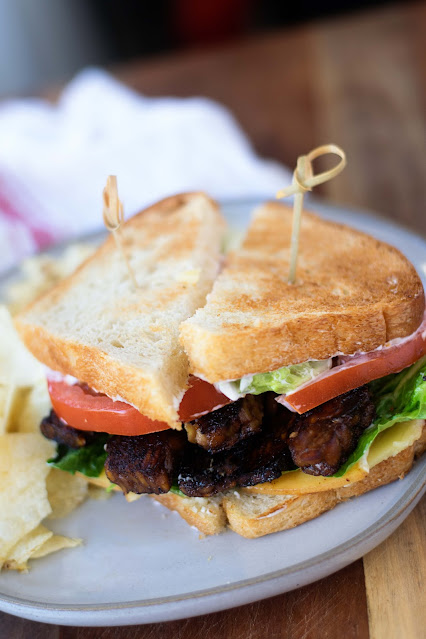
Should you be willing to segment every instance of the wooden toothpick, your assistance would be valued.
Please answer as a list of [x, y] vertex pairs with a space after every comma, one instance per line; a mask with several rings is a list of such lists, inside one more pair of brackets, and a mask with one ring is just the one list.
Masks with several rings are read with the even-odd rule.
[[124, 218], [123, 211], [123, 206], [118, 196], [117, 179], [115, 175], [108, 175], [106, 186], [103, 191], [103, 219], [106, 227], [113, 235], [117, 248], [120, 252], [126, 265], [131, 280], [135, 288], [138, 288], [134, 272], [131, 266], [125, 251], [121, 231], [121, 224]]
[[[297, 161], [297, 165], [293, 175], [292, 184], [288, 187], [281, 190], [276, 194], [276, 198], [284, 198], [294, 194], [293, 219], [290, 258], [289, 283], [294, 284], [296, 280], [296, 274], [300, 231], [304, 194], [308, 191], [312, 191], [313, 187], [325, 182], [335, 177], [343, 170], [346, 165], [346, 156], [343, 150], [335, 144], [328, 144], [316, 148], [305, 155], [299, 157]], [[322, 173], [315, 175], [313, 172], [312, 161], [325, 154], [333, 154], [337, 155], [341, 158], [339, 163], [334, 167]]]

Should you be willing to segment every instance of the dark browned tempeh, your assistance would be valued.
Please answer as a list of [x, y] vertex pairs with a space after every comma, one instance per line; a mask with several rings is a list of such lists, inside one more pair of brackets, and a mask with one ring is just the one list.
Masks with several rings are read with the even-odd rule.
[[162, 494], [169, 491], [179, 471], [180, 464], [184, 449], [187, 444], [186, 436], [183, 432], [170, 429], [165, 431], [138, 436], [114, 436], [106, 443], [107, 459], [105, 465], [106, 474], [109, 480], [119, 486], [125, 492]]
[[247, 395], [247, 396], [199, 418], [185, 425], [189, 442], [197, 444], [212, 453], [232, 448], [235, 444], [260, 430], [263, 416], [263, 399], [259, 396]]
[[188, 496], [209, 496], [232, 488], [253, 485], [263, 482], [270, 481], [280, 476], [282, 471], [293, 467], [287, 443], [287, 434], [294, 418], [291, 412], [274, 402], [274, 413], [269, 417], [265, 414], [261, 432], [257, 433], [235, 445], [232, 449], [213, 454], [209, 454], [198, 446], [191, 445], [186, 448], [184, 459], [178, 481], [179, 489]]
[[50, 414], [41, 421], [40, 429], [42, 433], [46, 438], [56, 441], [57, 443], [66, 445], [72, 448], [80, 448], [91, 442], [96, 434], [91, 431], [84, 431], [76, 429], [68, 425], [59, 418], [53, 410], [51, 410]]
[[348, 458], [355, 448], [362, 433], [372, 422], [375, 413], [375, 409], [368, 386], [363, 386], [339, 396], [296, 418], [289, 436], [289, 446], [294, 463], [307, 474], [329, 476], [336, 472]]

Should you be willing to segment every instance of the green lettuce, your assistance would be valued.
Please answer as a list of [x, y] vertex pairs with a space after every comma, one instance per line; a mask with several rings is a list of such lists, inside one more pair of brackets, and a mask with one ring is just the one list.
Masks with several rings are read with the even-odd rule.
[[109, 437], [107, 434], [101, 433], [90, 443], [78, 449], [74, 449], [62, 444], [57, 445], [57, 453], [55, 457], [48, 460], [49, 464], [54, 467], [73, 474], [77, 471], [88, 477], [99, 477], [103, 470], [107, 455], [105, 449], [105, 445]]
[[175, 482], [171, 487], [169, 492], [171, 492], [181, 497], [187, 497], [179, 488], [177, 482]]
[[423, 357], [419, 362], [397, 374], [390, 375], [370, 383], [370, 387], [376, 407], [376, 416], [371, 426], [365, 430], [360, 439], [356, 448], [345, 463], [334, 476], [339, 477], [345, 474], [350, 467], [367, 455], [370, 447], [377, 435], [397, 423], [405, 421], [420, 419], [426, 419], [426, 357]]
[[313, 379], [331, 367], [331, 359], [318, 361], [309, 361], [302, 363], [284, 367], [271, 372], [248, 375], [238, 380], [218, 384], [219, 389], [231, 398], [248, 394], [258, 395], [270, 391], [280, 394], [286, 394], [294, 390], [303, 384]]

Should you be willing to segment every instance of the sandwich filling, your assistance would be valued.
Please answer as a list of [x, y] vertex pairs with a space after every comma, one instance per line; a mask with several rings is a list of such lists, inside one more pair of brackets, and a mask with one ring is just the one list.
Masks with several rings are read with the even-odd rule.
[[248, 393], [258, 394], [273, 391], [281, 396], [276, 400], [291, 410], [302, 413], [336, 396], [391, 373], [398, 372], [414, 363], [426, 354], [426, 311], [423, 320], [415, 332], [404, 338], [397, 338], [370, 352], [358, 352], [351, 355], [338, 354], [325, 360], [315, 360], [283, 367], [271, 372], [246, 375], [241, 379], [217, 383], [216, 387], [227, 396], [234, 400]]
[[[90, 423], [83, 429], [74, 427], [53, 411], [40, 425], [45, 436], [58, 442], [57, 456], [49, 463], [68, 472], [80, 472], [90, 477], [97, 477], [105, 471], [110, 482], [120, 487], [124, 492], [162, 494], [172, 491], [191, 497], [208, 497], [230, 489], [255, 486], [276, 480], [284, 473], [296, 471], [315, 476], [340, 477], [367, 456], [372, 443], [381, 432], [400, 422], [426, 418], [426, 356], [400, 372], [392, 374], [338, 395], [301, 414], [292, 411], [280, 402], [280, 395], [270, 390], [255, 395], [251, 393], [203, 414], [201, 403], [197, 405], [198, 416], [191, 415], [187, 401], [187, 413], [192, 419], [183, 420], [182, 431], [170, 429], [138, 435], [128, 435], [90, 431]], [[191, 388], [197, 388], [197, 383], [192, 382]]]

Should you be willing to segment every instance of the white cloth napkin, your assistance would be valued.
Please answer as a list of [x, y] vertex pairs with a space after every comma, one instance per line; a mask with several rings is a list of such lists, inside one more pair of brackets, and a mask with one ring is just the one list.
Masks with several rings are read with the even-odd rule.
[[292, 179], [287, 170], [275, 163], [257, 157], [249, 142], [233, 117], [224, 107], [205, 98], [148, 98], [131, 91], [103, 71], [88, 69], [80, 73], [64, 90], [57, 104], [53, 105], [40, 99], [5, 101], [0, 107], [0, 271], [28, 254], [66, 237], [78, 235], [102, 227], [102, 192], [108, 173], [117, 175], [119, 191], [126, 218], [148, 204], [173, 193], [201, 189], [220, 199], [254, 196], [271, 197]]

